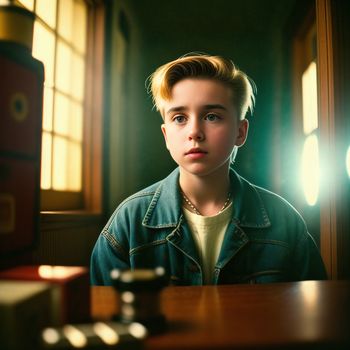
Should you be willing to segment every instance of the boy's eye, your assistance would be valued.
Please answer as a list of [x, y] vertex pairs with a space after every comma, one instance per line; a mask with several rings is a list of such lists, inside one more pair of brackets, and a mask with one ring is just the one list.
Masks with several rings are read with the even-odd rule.
[[206, 115], [205, 118], [207, 120], [211, 122], [219, 120], [220, 118], [219, 116], [213, 113], [210, 113]]
[[181, 124], [185, 122], [185, 116], [181, 115], [178, 115], [174, 117], [173, 120], [175, 123], [180, 124]]

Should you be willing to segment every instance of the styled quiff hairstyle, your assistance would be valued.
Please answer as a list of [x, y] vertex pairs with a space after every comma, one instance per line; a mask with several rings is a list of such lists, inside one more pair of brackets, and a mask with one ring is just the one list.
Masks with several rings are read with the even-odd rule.
[[171, 99], [172, 89], [175, 84], [180, 81], [187, 78], [209, 78], [224, 83], [232, 89], [234, 106], [236, 106], [239, 119], [244, 119], [248, 111], [252, 114], [255, 101], [254, 93], [256, 89], [253, 81], [243, 72], [236, 67], [232, 61], [219, 56], [214, 56], [203, 54], [190, 54], [181, 57], [158, 68], [149, 78], [149, 90], [152, 94], [154, 105], [164, 118], [163, 102]]

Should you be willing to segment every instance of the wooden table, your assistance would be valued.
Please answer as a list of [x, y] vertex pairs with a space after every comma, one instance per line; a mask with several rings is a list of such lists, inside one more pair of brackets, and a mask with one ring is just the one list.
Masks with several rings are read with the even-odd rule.
[[[162, 309], [168, 322], [168, 329], [164, 334], [147, 337], [144, 348], [153, 350], [162, 349], [241, 349], [264, 348], [289, 349], [293, 348], [332, 349], [338, 348], [345, 349], [350, 349], [350, 281], [306, 281], [302, 282], [259, 285], [242, 285], [167, 287], [162, 293]], [[94, 319], [107, 320], [118, 311], [116, 294], [112, 287], [92, 287], [92, 315]]]

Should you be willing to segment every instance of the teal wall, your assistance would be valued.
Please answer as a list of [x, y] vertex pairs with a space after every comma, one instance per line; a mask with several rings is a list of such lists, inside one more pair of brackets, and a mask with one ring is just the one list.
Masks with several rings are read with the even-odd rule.
[[252, 182], [275, 191], [293, 200], [293, 191], [289, 190], [293, 182], [294, 157], [285, 155], [291, 145], [291, 110], [290, 55], [286, 32], [286, 26], [296, 0], [200, 1], [196, 0], [160, 1], [152, 0], [145, 2], [127, 0], [110, 2], [107, 45], [105, 115], [106, 119], [105, 132], [105, 178], [106, 209], [109, 215], [119, 202], [128, 195], [166, 176], [175, 166], [166, 149], [160, 129], [161, 119], [153, 107], [145, 88], [145, 79], [160, 65], [193, 50], [222, 55], [231, 59], [256, 82], [258, 93], [254, 115], [250, 120], [250, 130], [247, 144], [239, 151], [236, 163], [237, 170]]

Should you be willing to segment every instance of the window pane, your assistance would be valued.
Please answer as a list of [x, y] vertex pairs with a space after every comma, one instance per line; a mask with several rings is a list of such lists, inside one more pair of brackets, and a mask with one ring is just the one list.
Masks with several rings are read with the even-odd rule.
[[57, 48], [56, 71], [56, 88], [68, 94], [70, 93], [71, 82], [72, 62], [72, 49], [62, 41], [58, 39]]
[[51, 167], [52, 145], [52, 137], [50, 133], [44, 132], [43, 131], [42, 138], [42, 148], [41, 169], [41, 188], [46, 189], [50, 189], [51, 187]]
[[17, 2], [21, 4], [28, 9], [32, 11], [33, 11], [34, 7], [34, 0], [18, 0]]
[[51, 88], [45, 87], [44, 90], [43, 114], [43, 129], [47, 131], [52, 131], [52, 127], [53, 109], [53, 89]]
[[56, 26], [56, 12], [57, 0], [36, 0], [36, 9], [35, 9], [38, 16], [52, 28], [54, 29]]
[[83, 54], [84, 54], [86, 50], [86, 46], [87, 12], [87, 8], [85, 4], [81, 1], [75, 1], [74, 8], [74, 19], [73, 24], [74, 28], [73, 33], [73, 44], [78, 51]]
[[73, 139], [79, 142], [81, 142], [83, 137], [83, 109], [81, 105], [77, 103], [72, 103], [72, 110], [70, 124], [69, 132], [69, 136]]
[[68, 143], [66, 139], [58, 136], [54, 136], [53, 149], [53, 181], [52, 186], [54, 190], [66, 190], [68, 186], [67, 181], [68, 170], [67, 167]]
[[312, 61], [303, 74], [302, 79], [302, 92], [303, 114], [303, 120], [304, 132], [307, 136], [309, 134], [318, 127], [318, 119], [317, 96], [317, 76], [316, 63]]
[[55, 97], [55, 102], [54, 125], [54, 132], [59, 134], [62, 135], [68, 136], [69, 134], [69, 129], [70, 107], [71, 104], [70, 99], [58, 92], [56, 92]]
[[73, 96], [80, 101], [84, 100], [83, 99], [84, 94], [85, 72], [85, 67], [84, 60], [77, 54], [73, 54], [73, 59], [72, 80], [72, 91], [71, 91]]
[[[58, 26], [58, 34], [67, 40], [67, 41], [72, 42], [73, 30], [73, 18], [74, 4], [72, 0], [61, 0], [59, 1]], [[76, 20], [75, 17], [74, 20]]]
[[55, 37], [52, 31], [46, 28], [39, 22], [35, 20], [34, 27], [33, 50], [33, 56], [39, 60], [42, 61], [45, 67], [45, 85], [52, 87], [54, 80], [54, 66], [55, 44]]
[[69, 178], [69, 183], [68, 190], [75, 191], [80, 191], [82, 186], [82, 153], [81, 146], [82, 145], [71, 142], [69, 144], [69, 162], [68, 166]]

